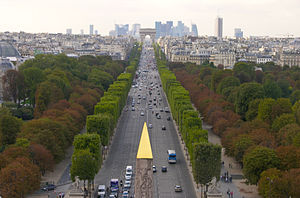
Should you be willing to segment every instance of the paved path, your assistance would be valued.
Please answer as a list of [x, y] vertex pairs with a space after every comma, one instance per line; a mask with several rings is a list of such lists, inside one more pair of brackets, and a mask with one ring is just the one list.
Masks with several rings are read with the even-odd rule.
[[[233, 179], [232, 183], [225, 182], [219, 181], [217, 185], [222, 192], [224, 197], [228, 197], [227, 195], [227, 191], [233, 191], [233, 197], [236, 198], [258, 198], [262, 197], [258, 195], [257, 186], [253, 185], [246, 185], [245, 183], [245, 179]], [[222, 159], [220, 160], [224, 161], [224, 165], [221, 170], [221, 175], [224, 175], [227, 171], [229, 175], [233, 175], [238, 177], [242, 177], [243, 175], [242, 170], [238, 162], [236, 162], [233, 158], [226, 155], [225, 156], [224, 148], [222, 148]], [[207, 125], [203, 122], [203, 129], [209, 130], [208, 131], [208, 141], [212, 143], [221, 145], [221, 141], [219, 136], [215, 135], [212, 131], [211, 126]]]

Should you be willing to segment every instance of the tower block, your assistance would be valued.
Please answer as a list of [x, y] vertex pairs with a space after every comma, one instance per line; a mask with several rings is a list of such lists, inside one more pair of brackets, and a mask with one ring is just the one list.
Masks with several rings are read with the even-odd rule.
[[153, 164], [153, 158], [150, 140], [146, 122], [145, 121], [143, 128], [141, 138], [139, 144], [136, 160], [135, 185], [135, 197], [140, 198], [152, 198], [153, 196], [153, 168], [152, 170]]

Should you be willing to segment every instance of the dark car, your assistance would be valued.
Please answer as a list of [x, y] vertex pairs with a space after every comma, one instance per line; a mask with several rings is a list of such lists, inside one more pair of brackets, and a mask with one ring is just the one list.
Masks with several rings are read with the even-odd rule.
[[166, 166], [162, 166], [162, 170], [161, 168], [162, 172], [167, 172], [167, 167]]
[[170, 121], [172, 119], [169, 117], [167, 117], [167, 120]]
[[44, 191], [46, 191], [55, 190], [56, 186], [53, 184], [49, 184], [41, 189]]
[[166, 127], [164, 126], [162, 126], [162, 130], [166, 130]]

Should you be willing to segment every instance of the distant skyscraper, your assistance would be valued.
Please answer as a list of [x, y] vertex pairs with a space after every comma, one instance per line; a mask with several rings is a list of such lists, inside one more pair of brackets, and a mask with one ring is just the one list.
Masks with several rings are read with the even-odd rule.
[[132, 36], [137, 37], [139, 37], [139, 33], [141, 26], [140, 24], [133, 24], [132, 27], [132, 33], [131, 31]]
[[84, 30], [82, 28], [80, 31], [81, 36], [82, 35], [84, 34]]
[[156, 39], [160, 37], [161, 35], [161, 22], [160, 21], [156, 21], [155, 23], [156, 35]]
[[95, 30], [95, 35], [98, 35], [98, 30]]
[[66, 34], [71, 35], [72, 34], [72, 30], [73, 29], [69, 28], [67, 29], [66, 30]]
[[192, 31], [191, 29], [192, 33], [192, 36], [198, 36], [197, 24], [196, 26], [196, 24], [192, 24]]
[[121, 36], [128, 35], [129, 29], [129, 24], [121, 25], [123, 24], [115, 24], [115, 28], [116, 36]]
[[93, 35], [94, 33], [94, 25], [90, 25], [90, 35]]
[[166, 24], [166, 35], [170, 35], [173, 33], [171, 31], [173, 27], [173, 21], [167, 21]]
[[223, 18], [219, 17], [216, 18], [215, 29], [215, 36], [219, 38], [222, 38], [223, 36]]
[[177, 36], [181, 37], [184, 36], [184, 23], [182, 21], [178, 21], [177, 24]]
[[235, 28], [234, 31], [234, 36], [237, 38], [243, 38], [243, 30], [242, 32], [241, 28]]

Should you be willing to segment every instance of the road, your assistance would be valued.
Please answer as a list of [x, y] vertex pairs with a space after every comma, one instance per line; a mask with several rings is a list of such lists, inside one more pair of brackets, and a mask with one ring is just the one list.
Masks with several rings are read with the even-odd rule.
[[[168, 106], [167, 101], [160, 86], [161, 82], [155, 65], [154, 52], [149, 42], [148, 47], [144, 47], [141, 55], [138, 78], [136, 80], [137, 85], [131, 88], [126, 105], [119, 120], [107, 158], [99, 172], [95, 178], [95, 186], [102, 184], [109, 186], [110, 179], [115, 178], [125, 181], [125, 169], [127, 165], [131, 165], [135, 168], [137, 150], [144, 122], [154, 125], [152, 129], [148, 128], [153, 154], [153, 163], [157, 168], [157, 172], [153, 174], [154, 189], [153, 193], [153, 197], [158, 198], [167, 198], [182, 197], [192, 198], [196, 196], [192, 181], [182, 152], [180, 148], [180, 143], [172, 120], [168, 121], [167, 118], [172, 114], [159, 111]], [[172, 149], [176, 151], [177, 157], [177, 164], [168, 164], [167, 157], [167, 149]], [[178, 184], [182, 186], [183, 191], [176, 193], [173, 187]], [[132, 186], [130, 190], [130, 195], [134, 194], [134, 179], [132, 179]], [[165, 165], [169, 170], [165, 173], [161, 172], [161, 167]], [[161, 119], [156, 119], [155, 112], [159, 112]], [[132, 102], [134, 98], [135, 103], [134, 107], [136, 111], [132, 111]], [[162, 126], [166, 126], [166, 130], [162, 131]], [[150, 88], [152, 88], [151, 94], [149, 94]], [[142, 111], [145, 115], [140, 115]], [[151, 108], [149, 104], [153, 107]], [[96, 192], [94, 196], [96, 197]]]

